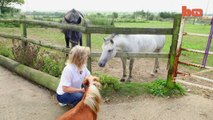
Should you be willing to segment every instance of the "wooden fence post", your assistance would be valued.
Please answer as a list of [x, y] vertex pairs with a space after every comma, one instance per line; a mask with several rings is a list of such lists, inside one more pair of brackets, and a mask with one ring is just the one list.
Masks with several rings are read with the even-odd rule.
[[181, 19], [180, 30], [178, 40], [177, 47], [176, 51], [177, 49], [176, 57], [174, 63], [173, 80], [174, 79], [175, 81], [174, 77], [177, 77], [178, 67], [179, 58], [181, 54], [181, 50], [183, 49], [181, 49], [183, 37], [184, 29], [185, 19], [183, 16]]
[[[20, 23], [21, 35], [21, 37], [26, 38], [27, 38], [27, 27], [26, 23]], [[27, 45], [27, 41], [23, 42], [22, 43], [22, 47], [23, 45], [25, 49]], [[26, 18], [23, 14], [21, 17], [21, 19], [25, 19]]]
[[[91, 50], [91, 33], [87, 33], [86, 36], [86, 46], [90, 48], [90, 52]], [[92, 64], [92, 60], [90, 55], [87, 62], [87, 67], [90, 72], [92, 73], [92, 66], [91, 68]]]
[[175, 63], [176, 53], [177, 46], [179, 34], [180, 28], [181, 19], [181, 15], [176, 15], [174, 19], [173, 26], [172, 41], [170, 48], [169, 58], [168, 62], [169, 66], [169, 68], [167, 76], [167, 87], [170, 88], [174, 88], [175, 86], [174, 76], [173, 75]]

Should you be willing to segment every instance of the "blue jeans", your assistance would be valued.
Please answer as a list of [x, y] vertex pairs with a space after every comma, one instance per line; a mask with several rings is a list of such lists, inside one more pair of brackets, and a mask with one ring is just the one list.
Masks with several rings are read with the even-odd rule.
[[72, 93], [65, 93], [62, 95], [58, 95], [57, 93], [57, 99], [60, 103], [67, 104], [72, 104], [74, 106], [78, 104], [81, 100], [84, 94], [81, 92], [76, 92]]

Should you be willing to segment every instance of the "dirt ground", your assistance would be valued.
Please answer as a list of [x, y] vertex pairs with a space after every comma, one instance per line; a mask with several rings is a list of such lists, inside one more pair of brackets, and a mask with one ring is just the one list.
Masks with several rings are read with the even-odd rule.
[[[190, 88], [185, 96], [178, 98], [164, 98], [154, 97], [150, 95], [144, 95], [132, 98], [123, 98], [118, 102], [103, 103], [101, 106], [101, 110], [98, 116], [98, 120], [192, 120], [213, 120], [213, 113], [212, 115], [213, 108], [213, 99], [211, 99], [213, 95], [212, 93]], [[0, 66], [0, 120], [53, 120], [69, 109], [68, 107], [60, 107], [55, 100], [54, 93], [46, 89], [24, 79], [11, 72], [4, 68]], [[161, 60], [160, 68], [159, 73], [154, 76], [149, 75], [153, 67], [153, 59], [141, 59], [136, 61], [133, 72], [133, 82], [142, 82], [151, 81], [157, 78], [166, 78], [167, 73], [165, 61]], [[116, 59], [109, 62], [105, 68], [101, 68], [97, 67], [97, 61], [93, 61], [93, 72], [99, 71], [115, 76], [120, 77], [122, 74], [121, 63], [119, 59]], [[195, 94], [194, 90], [199, 92]]]
[[[159, 66], [158, 73], [156, 73], [153, 77], [150, 73], [153, 71], [154, 65], [154, 58], [138, 58], [134, 60], [136, 61], [135, 62], [133, 66], [132, 75], [133, 79], [131, 80], [134, 82], [147, 82], [152, 81], [158, 79], [166, 79], [167, 77], [168, 70], [167, 69], [167, 59], [159, 59]], [[93, 60], [92, 68], [93, 72], [99, 72], [106, 73], [106, 74], [120, 78], [121, 78], [123, 73], [122, 64], [120, 58], [114, 58], [108, 62], [104, 68], [99, 67], [98, 64], [98, 58], [95, 60]], [[184, 72], [189, 72], [193, 73], [195, 71], [193, 70], [187, 69], [181, 66], [179, 66], [180, 69], [186, 71]], [[129, 73], [129, 61], [127, 61], [126, 70], [127, 68], [127, 76]]]
[[[158, 60], [160, 61], [160, 67], [157, 74], [155, 76], [151, 76], [150, 74], [153, 70], [154, 66], [154, 60], [153, 58], [149, 58], [145, 59], [141, 58], [139, 59], [135, 59], [135, 62], [133, 66], [132, 75], [133, 78], [132, 79], [133, 82], [146, 82], [154, 80], [158, 78], [162, 78], [165, 79], [167, 74], [167, 64], [162, 59]], [[93, 63], [92, 69], [95, 73], [97, 71], [100, 72], [105, 73], [116, 77], [121, 78], [123, 73], [122, 67], [122, 63], [120, 59], [121, 58], [113, 58], [113, 60], [110, 60], [106, 65], [104, 68], [98, 67], [98, 60], [94, 60]], [[129, 73], [129, 61], [127, 61], [126, 70], [127, 68], [127, 76]]]

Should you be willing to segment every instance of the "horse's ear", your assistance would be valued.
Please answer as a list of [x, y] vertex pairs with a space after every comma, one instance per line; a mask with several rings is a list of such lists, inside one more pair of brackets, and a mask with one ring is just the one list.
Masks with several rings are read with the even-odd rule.
[[110, 40], [110, 41], [113, 45], [114, 41], [111, 39]]
[[103, 38], [104, 42], [106, 42], [106, 38]]
[[83, 82], [83, 85], [88, 86], [89, 86], [89, 79], [87, 78], [85, 78]]
[[94, 76], [93, 81], [95, 81], [99, 82], [99, 77], [95, 77]]
[[101, 89], [101, 85], [102, 86], [100, 82], [99, 81], [99, 77], [94, 77], [93, 80], [93, 85], [94, 85], [99, 89]]

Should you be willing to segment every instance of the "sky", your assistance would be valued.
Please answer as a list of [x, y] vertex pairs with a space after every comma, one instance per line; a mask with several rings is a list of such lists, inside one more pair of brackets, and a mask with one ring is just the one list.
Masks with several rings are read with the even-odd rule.
[[25, 4], [21, 5], [22, 6], [16, 5], [17, 8], [21, 8], [22, 11], [46, 11], [51, 12], [49, 11], [58, 12], [67, 11], [73, 8], [74, 8], [80, 11], [85, 11], [93, 12], [91, 11], [98, 12], [132, 12], [142, 10], [153, 12], [160, 12], [164, 11], [175, 12], [181, 13], [182, 7], [183, 5], [190, 9], [198, 8], [203, 9], [203, 13], [206, 14], [204, 13], [212, 14], [213, 12], [213, 0], [25, 0]]

